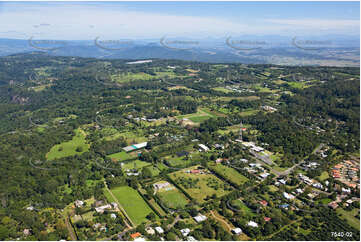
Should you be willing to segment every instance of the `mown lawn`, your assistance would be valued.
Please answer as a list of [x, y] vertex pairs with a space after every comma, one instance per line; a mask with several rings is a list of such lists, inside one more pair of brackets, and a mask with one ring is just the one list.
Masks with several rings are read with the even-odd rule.
[[79, 128], [74, 131], [75, 132], [75, 136], [73, 136], [72, 140], [53, 146], [50, 150], [46, 155], [47, 160], [53, 160], [59, 158], [67, 157], [81, 154], [89, 150], [89, 144], [87, 144], [85, 139], [86, 135], [84, 131]]
[[[111, 189], [112, 192], [133, 222], [137, 225], [138, 225], [143, 222], [147, 221], [146, 217], [149, 213], [153, 212], [152, 210], [143, 199], [139, 194], [137, 191], [130, 187], [126, 186], [121, 186], [123, 187], [118, 187]], [[106, 197], [108, 198], [110, 194]]]

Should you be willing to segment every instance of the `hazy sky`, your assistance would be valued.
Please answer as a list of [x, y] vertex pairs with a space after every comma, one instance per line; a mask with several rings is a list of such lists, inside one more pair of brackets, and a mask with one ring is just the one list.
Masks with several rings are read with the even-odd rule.
[[143, 38], [159, 38], [163, 36], [172, 36], [213, 37], [218, 38], [230, 35], [250, 34], [265, 35], [324, 35], [329, 34], [352, 35], [359, 35], [360, 23], [360, 7], [359, 2], [0, 2], [0, 38], [18, 38], [25, 39], [30, 37], [51, 39], [78, 40], [93, 39], [98, 36], [104, 39]]

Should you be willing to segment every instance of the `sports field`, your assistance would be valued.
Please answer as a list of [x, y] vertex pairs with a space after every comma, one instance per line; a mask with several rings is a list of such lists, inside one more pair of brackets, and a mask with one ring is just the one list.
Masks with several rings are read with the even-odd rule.
[[[147, 221], [146, 217], [149, 213], [153, 212], [152, 210], [143, 199], [139, 194], [137, 191], [130, 187], [126, 186], [121, 186], [123, 187], [118, 187], [111, 189], [112, 192], [117, 199], [120, 204], [124, 209], [133, 222], [137, 225], [138, 225], [143, 222]], [[109, 193], [105, 193], [106, 197], [107, 197], [111, 195]], [[114, 200], [110, 198], [110, 202]]]
[[59, 158], [67, 157], [69, 156], [73, 156], [77, 154], [81, 154], [89, 150], [89, 144], [87, 144], [85, 139], [86, 135], [84, 131], [79, 128], [74, 131], [75, 132], [75, 136], [73, 136], [72, 140], [53, 146], [50, 150], [46, 155], [47, 160], [53, 160]]

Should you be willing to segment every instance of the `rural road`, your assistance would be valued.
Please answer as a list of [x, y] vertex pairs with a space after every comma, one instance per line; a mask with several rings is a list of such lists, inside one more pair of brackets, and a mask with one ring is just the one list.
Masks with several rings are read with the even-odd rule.
[[66, 226], [68, 230], [70, 237], [72, 241], [76, 241], [77, 239], [77, 238], [74, 231], [72, 226], [69, 221], [69, 217], [68, 215], [65, 219]]
[[232, 229], [232, 228], [225, 220], [221, 218], [216, 215], [215, 214], [213, 211], [210, 211], [210, 212], [215, 219], [226, 225], [226, 226], [229, 230], [230, 232]]

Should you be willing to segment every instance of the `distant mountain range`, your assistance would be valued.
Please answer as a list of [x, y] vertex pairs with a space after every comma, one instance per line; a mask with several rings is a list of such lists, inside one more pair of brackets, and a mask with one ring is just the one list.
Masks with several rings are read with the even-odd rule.
[[306, 65], [359, 66], [360, 62], [359, 56], [360, 54], [359, 38], [343, 36], [325, 36], [317, 38], [297, 37], [292, 38], [279, 36], [249, 36], [235, 37], [229, 36], [226, 38], [212, 38], [195, 40], [188, 38], [168, 39], [164, 36], [162, 39], [132, 40], [102, 40], [98, 38], [94, 40], [74, 41], [52, 40], [36, 40], [31, 38], [27, 40], [13, 39], [0, 39], [0, 56], [13, 55], [11, 54], [39, 51], [46, 52], [50, 55], [65, 56], [92, 57], [99, 58], [149, 59], [153, 58], [189, 60], [216, 63], [227, 63], [232, 62], [250, 64], [271, 64], [294, 65]]

